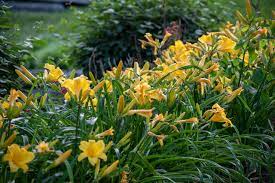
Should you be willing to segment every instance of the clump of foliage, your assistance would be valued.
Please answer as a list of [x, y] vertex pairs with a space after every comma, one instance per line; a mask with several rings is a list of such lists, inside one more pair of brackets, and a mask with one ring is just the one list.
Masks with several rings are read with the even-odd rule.
[[14, 81], [17, 76], [15, 73], [15, 66], [21, 63], [19, 59], [23, 55], [20, 53], [21, 47], [17, 45], [12, 41], [7, 38], [5, 34], [6, 30], [11, 28], [12, 26], [10, 20], [10, 15], [8, 11], [8, 6], [7, 8], [4, 4], [0, 3], [0, 33], [1, 31], [0, 40], [0, 77], [1, 75], [0, 82], [0, 96], [7, 94], [11, 87], [15, 87], [19, 84], [18, 83]]
[[84, 13], [80, 12], [78, 16], [80, 20], [80, 25], [83, 29], [80, 33], [78, 43], [72, 55], [74, 59], [79, 61], [85, 68], [93, 71], [97, 75], [96, 71], [98, 71], [98, 75], [101, 76], [101, 71], [108, 69], [120, 59], [125, 60], [128, 58], [134, 58], [142, 63], [144, 59], [152, 59], [152, 54], [148, 51], [141, 50], [139, 41], [145, 33], [149, 32], [158, 38], [162, 37], [167, 27], [170, 31], [174, 31], [178, 40], [183, 35], [182, 39], [186, 41], [193, 41], [205, 31], [217, 28], [217, 25], [223, 21], [225, 17], [230, 17], [232, 12], [228, 6], [224, 6], [215, 1], [197, 0], [190, 1], [188, 0], [155, 0], [151, 1], [145, 0], [138, 1], [132, 0], [127, 0], [123, 1], [119, 0], [97, 0], [92, 2], [90, 6]]
[[235, 25], [228, 23], [218, 32], [210, 32], [198, 38], [196, 43], [183, 43], [180, 39], [166, 49], [161, 49], [172, 35], [167, 32], [162, 41], [147, 33], [141, 47], [152, 47], [155, 58], [153, 67], [147, 61], [142, 68], [136, 61], [133, 67], [123, 67], [123, 62], [105, 74], [102, 79], [96, 80], [91, 72], [89, 78], [83, 75], [75, 77], [75, 70], [67, 77], [60, 68], [51, 64], [45, 64], [44, 73], [32, 74], [23, 66], [17, 72], [22, 80], [32, 86], [28, 94], [12, 89], [9, 96], [1, 101], [0, 122], [0, 157], [1, 161], [0, 168], [2, 182], [29, 182], [33, 181], [42, 182], [158, 182], [261, 182], [274, 181], [274, 130], [271, 123], [274, 100], [274, 44], [272, 25], [272, 20], [255, 17], [249, 0], [247, 0], [247, 16], [237, 13], [238, 20]]

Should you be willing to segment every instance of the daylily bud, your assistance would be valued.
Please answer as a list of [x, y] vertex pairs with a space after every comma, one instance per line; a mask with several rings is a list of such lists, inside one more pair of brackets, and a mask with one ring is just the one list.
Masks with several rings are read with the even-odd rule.
[[148, 62], [146, 62], [143, 67], [142, 70], [144, 71], [148, 71], [150, 67], [150, 63]]
[[36, 80], [37, 78], [30, 72], [28, 71], [30, 70], [26, 69], [22, 64], [20, 67], [21, 68], [23, 73], [32, 80]]
[[4, 142], [3, 147], [6, 147], [12, 144], [15, 139], [17, 134], [15, 130], [12, 135]]
[[128, 132], [117, 144], [117, 146], [118, 148], [122, 146], [123, 146], [129, 142], [129, 139], [132, 134], [132, 132]]
[[171, 90], [168, 94], [167, 100], [167, 104], [169, 108], [173, 106], [172, 105], [175, 103], [176, 97], [176, 91], [175, 90]]
[[77, 70], [73, 69], [70, 74], [69, 79], [73, 79], [75, 77], [76, 71]]
[[118, 167], [119, 160], [116, 161], [110, 165], [110, 166], [105, 169], [102, 175], [102, 177], [103, 177], [111, 173], [116, 170], [117, 170], [117, 165]]
[[165, 43], [172, 35], [172, 34], [166, 31], [165, 35], [162, 41], [161, 42], [160, 48], [161, 47], [165, 44]]
[[45, 103], [47, 99], [47, 93], [46, 93], [41, 97], [39, 105], [41, 108], [44, 107]]
[[133, 108], [136, 103], [136, 99], [133, 99], [130, 103], [126, 105], [123, 111], [123, 113], [126, 113]]
[[53, 166], [55, 167], [59, 165], [65, 161], [71, 154], [72, 150], [70, 149], [65, 152], [59, 155], [59, 157], [53, 162]]
[[49, 143], [49, 147], [52, 147], [60, 141], [57, 139]]
[[237, 10], [236, 12], [236, 16], [239, 21], [246, 24], [249, 22], [245, 19], [247, 18], [244, 18], [242, 14]]
[[192, 118], [181, 120], [176, 121], [176, 123], [181, 123], [179, 124], [186, 123], [195, 123], [195, 124], [199, 122], [198, 119], [199, 118], [193, 117]]
[[118, 79], [120, 77], [123, 66], [123, 64], [122, 60], [121, 60], [118, 65], [116, 72], [115, 78]]
[[102, 81], [96, 85], [93, 89], [95, 93], [101, 88], [104, 86], [105, 82], [105, 80]]
[[149, 110], [145, 109], [139, 109], [137, 110], [131, 110], [127, 112], [127, 115], [131, 116], [132, 115], [136, 114], [144, 117], [149, 118], [153, 115], [152, 114], [153, 109], [147, 109]]
[[27, 101], [27, 96], [19, 90], [17, 90], [17, 92], [20, 98], [25, 102]]
[[219, 65], [216, 63], [215, 62], [212, 66], [205, 70], [205, 73], [208, 74], [213, 71], [218, 71], [219, 69]]
[[98, 83], [97, 82], [92, 72], [89, 72], [89, 77], [92, 82], [94, 85]]
[[110, 149], [113, 144], [113, 141], [110, 141], [106, 146], [104, 150], [105, 153]]
[[0, 113], [0, 128], [2, 128], [4, 119], [4, 118]]
[[125, 102], [124, 97], [122, 94], [119, 98], [117, 106], [117, 110], [120, 115], [123, 111], [125, 106]]
[[233, 41], [238, 42], [238, 38], [233, 34], [231, 32], [229, 29], [225, 29], [224, 31], [227, 37], [228, 37], [233, 40]]
[[232, 92], [224, 97], [223, 101], [227, 103], [229, 103], [233, 100], [239, 95], [240, 95], [243, 90], [243, 88], [241, 87], [237, 89]]
[[32, 85], [32, 81], [27, 77], [20, 71], [17, 69], [15, 69], [15, 71], [20, 78], [27, 84], [28, 84]]
[[250, 0], [246, 0], [246, 12], [249, 18], [250, 16], [251, 18], [252, 12], [252, 8]]

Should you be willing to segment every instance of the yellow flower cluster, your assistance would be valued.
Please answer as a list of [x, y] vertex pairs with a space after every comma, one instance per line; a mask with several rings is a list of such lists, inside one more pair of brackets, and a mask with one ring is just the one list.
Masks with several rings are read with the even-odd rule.
[[[237, 48], [238, 39], [237, 32], [240, 28], [238, 24], [234, 26], [229, 23], [219, 32], [210, 32], [200, 37], [196, 43], [190, 43], [177, 40], [166, 49], [162, 49], [172, 34], [167, 33], [162, 41], [153, 38], [153, 34], [147, 33], [145, 36], [146, 40], [141, 40], [142, 47], [152, 46], [155, 58], [153, 63], [146, 63], [141, 67], [139, 63], [135, 62], [133, 67], [123, 68], [122, 61], [116, 67], [105, 73], [101, 81], [96, 80], [91, 73], [89, 78], [83, 75], [67, 77], [59, 67], [51, 64], [45, 64], [44, 77], [34, 76], [23, 66], [16, 70], [17, 75], [28, 84], [41, 83], [58, 88], [64, 96], [65, 101], [76, 101], [79, 107], [87, 107], [87, 111], [96, 107], [99, 101], [105, 107], [114, 108], [113, 115], [119, 119], [130, 116], [129, 119], [138, 114], [147, 130], [144, 137], [155, 140], [162, 146], [170, 133], [177, 133], [185, 127], [208, 124], [209, 122], [222, 123], [226, 127], [232, 127], [233, 124], [224, 107], [226, 106], [243, 92], [242, 83], [235, 85], [236, 79], [227, 75], [226, 68], [221, 61], [228, 60], [243, 61], [245, 67], [249, 68], [257, 63], [256, 58], [252, 58], [247, 51]], [[86, 140], [80, 139], [79, 149], [75, 150], [79, 161], [87, 160], [95, 169], [95, 176], [104, 177], [117, 169], [119, 161], [115, 161], [111, 164], [100, 169], [100, 162], [112, 159], [107, 156], [113, 142], [105, 143], [103, 139], [114, 135], [114, 129], [109, 126], [106, 131], [98, 133], [98, 128], [90, 133]], [[70, 157], [72, 150], [68, 150], [63, 153], [57, 153], [49, 143], [43, 141], [38, 144], [33, 152], [27, 150], [27, 147], [21, 147], [13, 142], [16, 137], [16, 132], [6, 139], [1, 139], [0, 147], [7, 148], [3, 160], [9, 162], [11, 172], [16, 172], [19, 168], [26, 172], [29, 164], [34, 158], [34, 152], [42, 156], [48, 153], [56, 152], [58, 156], [47, 169], [48, 170], [61, 164]], [[8, 98], [1, 101], [0, 128], [2, 128], [4, 122], [19, 116], [25, 104], [32, 106], [38, 106], [36, 100], [32, 101], [19, 90], [12, 89]], [[115, 146], [119, 148], [129, 142], [132, 132], [128, 132]], [[261, 28], [253, 33], [253, 39], [262, 36], [266, 36], [268, 32], [267, 28]], [[40, 107], [45, 105], [48, 94], [46, 93], [40, 100]], [[123, 171], [123, 180], [127, 180], [127, 172]], [[174, 106], [178, 107], [177, 112], [171, 113]], [[213, 96], [219, 98], [211, 102]], [[162, 127], [169, 130], [163, 132]], [[186, 111], [181, 111], [182, 105]], [[160, 110], [162, 106], [166, 111]], [[192, 98], [194, 93], [196, 100]]]

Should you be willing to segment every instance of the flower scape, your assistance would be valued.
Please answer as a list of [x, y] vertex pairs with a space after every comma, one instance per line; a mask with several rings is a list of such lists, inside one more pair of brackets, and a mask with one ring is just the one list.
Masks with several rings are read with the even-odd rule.
[[88, 76], [76, 76], [74, 71], [67, 75], [57, 66], [49, 63], [45, 64], [44, 72], [32, 74], [23, 65], [15, 71], [19, 77], [29, 86], [29, 90], [11, 90], [9, 95], [0, 101], [0, 161], [1, 182], [94, 182], [270, 182], [274, 181], [274, 119], [271, 114], [274, 109], [274, 45], [274, 21], [252, 16], [248, 4], [247, 16], [237, 12], [237, 20], [235, 25], [228, 22], [220, 31], [207, 33], [198, 38], [197, 43], [190, 43], [177, 40], [167, 48], [163, 47], [172, 34], [167, 31], [162, 41], [156, 39], [150, 33], [146, 33], [144, 40], [140, 40], [143, 49], [151, 49], [156, 58], [151, 62], [134, 63], [133, 67], [124, 67], [122, 61], [113, 69], [105, 72], [103, 78], [98, 80], [90, 72]]

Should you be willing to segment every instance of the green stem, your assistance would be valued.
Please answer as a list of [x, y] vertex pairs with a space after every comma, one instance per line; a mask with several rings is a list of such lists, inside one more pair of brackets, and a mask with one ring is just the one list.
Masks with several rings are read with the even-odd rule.
[[11, 124], [11, 120], [8, 120], [8, 125], [7, 136], [8, 138], [10, 134]]
[[78, 104], [77, 117], [75, 131], [75, 137], [74, 150], [74, 154], [76, 154], [78, 142], [79, 129], [80, 125], [80, 120], [81, 106], [82, 105]]
[[241, 65], [242, 63], [241, 68], [240, 75], [238, 83], [238, 87], [240, 87], [241, 81], [241, 80], [243, 76], [244, 70], [243, 72], [244, 68], [244, 64], [245, 66], [244, 62], [245, 56], [247, 49], [247, 48], [249, 44], [249, 41], [245, 49], [244, 50], [242, 61]]

